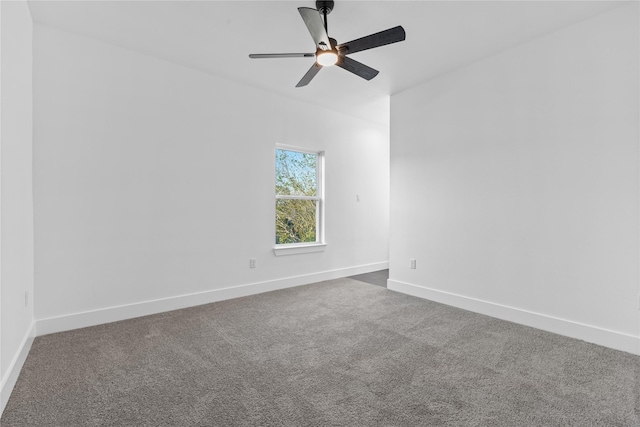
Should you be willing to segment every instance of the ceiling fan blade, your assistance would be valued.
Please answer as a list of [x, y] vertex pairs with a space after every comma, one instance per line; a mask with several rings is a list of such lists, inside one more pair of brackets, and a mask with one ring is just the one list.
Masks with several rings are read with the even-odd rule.
[[315, 76], [320, 70], [322, 66], [314, 62], [312, 66], [298, 83], [295, 87], [300, 87], [308, 85], [309, 83]]
[[306, 7], [299, 7], [298, 10], [314, 41], [317, 47], [323, 50], [327, 50], [331, 49], [329, 38], [325, 29], [323, 20], [318, 10]]
[[379, 72], [379, 71], [365, 65], [348, 57], [341, 56], [336, 65], [342, 68], [367, 80], [373, 79]]
[[272, 54], [249, 54], [249, 58], [255, 59], [272, 58], [290, 58], [315, 57], [315, 53], [276, 53]]
[[337, 47], [341, 54], [345, 55], [381, 46], [398, 42], [405, 40], [406, 36], [405, 32], [402, 26], [399, 26], [389, 29], [373, 34], [345, 43], [338, 45]]

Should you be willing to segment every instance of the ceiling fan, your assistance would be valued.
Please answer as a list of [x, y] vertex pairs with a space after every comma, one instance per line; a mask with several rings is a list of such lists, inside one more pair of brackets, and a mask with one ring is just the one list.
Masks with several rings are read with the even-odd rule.
[[402, 25], [341, 44], [337, 44], [336, 40], [328, 36], [327, 16], [333, 9], [335, 1], [316, 1], [316, 9], [305, 7], [297, 8], [316, 45], [316, 53], [287, 53], [265, 54], [250, 54], [249, 58], [298, 58], [315, 57], [315, 62], [295, 87], [307, 86], [323, 66], [336, 65], [367, 80], [374, 78], [380, 72], [345, 55], [405, 40], [405, 32]]

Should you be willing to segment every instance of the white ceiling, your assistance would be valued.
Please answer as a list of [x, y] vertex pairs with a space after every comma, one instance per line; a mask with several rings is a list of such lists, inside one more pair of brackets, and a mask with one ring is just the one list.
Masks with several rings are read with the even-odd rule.
[[432, 79], [444, 73], [619, 6], [622, 2], [600, 1], [374, 1], [338, 0], [328, 20], [329, 35], [341, 43], [399, 25], [403, 26], [407, 35], [407, 41], [353, 54], [353, 58], [380, 71], [380, 75], [368, 82], [338, 67], [324, 68], [306, 88], [295, 88], [296, 84], [313, 63], [313, 58], [277, 59], [248, 59], [250, 53], [314, 52], [314, 44], [297, 10], [300, 6], [315, 7], [315, 0], [268, 1], [29, 1], [34, 21], [90, 37], [252, 86], [382, 123], [388, 123], [388, 100], [390, 95]]

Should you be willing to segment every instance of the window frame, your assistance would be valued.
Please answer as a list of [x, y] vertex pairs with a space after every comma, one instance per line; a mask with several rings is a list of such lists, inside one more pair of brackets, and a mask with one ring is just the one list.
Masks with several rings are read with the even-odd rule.
[[[276, 256], [318, 252], [324, 251], [326, 247], [324, 222], [325, 212], [324, 173], [325, 153], [324, 151], [289, 145], [281, 144], [276, 144], [274, 151], [274, 177], [273, 181], [274, 185], [274, 201], [283, 200], [312, 200], [317, 202], [316, 207], [316, 242], [311, 242], [276, 244], [272, 247]], [[277, 150], [283, 150], [316, 155], [316, 196], [303, 196], [281, 195], [276, 194], [276, 172]], [[273, 236], [277, 235], [276, 234], [275, 220], [273, 222]], [[274, 220], [277, 214], [274, 210]]]

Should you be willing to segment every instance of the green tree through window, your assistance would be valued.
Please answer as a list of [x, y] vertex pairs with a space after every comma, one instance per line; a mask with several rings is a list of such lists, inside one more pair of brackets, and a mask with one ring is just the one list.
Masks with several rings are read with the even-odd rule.
[[282, 149], [276, 149], [276, 244], [310, 243], [318, 241], [318, 232], [320, 200], [319, 193], [319, 154]]

